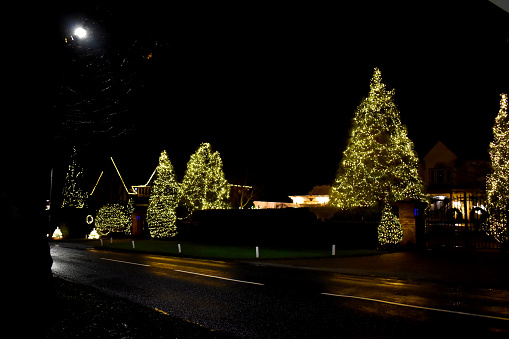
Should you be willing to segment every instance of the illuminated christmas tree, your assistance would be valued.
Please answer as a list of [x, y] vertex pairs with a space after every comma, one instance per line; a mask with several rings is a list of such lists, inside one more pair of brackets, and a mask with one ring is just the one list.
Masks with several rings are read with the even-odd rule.
[[135, 210], [135, 205], [133, 197], [129, 198], [127, 205], [125, 209], [127, 217], [128, 216], [129, 216], [129, 220], [126, 227], [124, 231], [126, 234], [131, 235], [132, 233], [132, 219], [131, 217]]
[[87, 238], [90, 239], [99, 239], [100, 237], [100, 236], [96, 230], [95, 227], [88, 236]]
[[382, 82], [380, 69], [375, 68], [371, 81], [369, 95], [361, 101], [355, 112], [350, 131], [350, 138], [336, 177], [331, 190], [331, 205], [343, 208], [375, 206], [385, 201], [392, 202], [408, 199], [424, 199], [422, 180], [418, 173], [418, 158], [414, 150], [414, 145], [407, 135], [406, 127], [401, 123], [399, 110], [393, 100], [394, 90], [388, 91]]
[[225, 209], [230, 208], [230, 203], [229, 199], [230, 191], [230, 186], [225, 177], [223, 170], [223, 164], [219, 152], [213, 152], [210, 143], [202, 143], [197, 150], [191, 157], [187, 164], [187, 168], [181, 185], [182, 193], [182, 203], [191, 214], [194, 210], [211, 209]]
[[52, 236], [52, 238], [58, 240], [58, 239], [62, 239], [63, 237], [63, 235], [60, 229], [59, 228], [58, 226], [53, 233]]
[[392, 212], [392, 208], [390, 204], [386, 201], [382, 212], [382, 216], [380, 224], [378, 228], [378, 240], [381, 245], [394, 244], [399, 244], [403, 239], [403, 231], [402, 226], [397, 215]]
[[152, 186], [147, 213], [147, 221], [151, 236], [157, 238], [173, 237], [177, 234], [176, 229], [176, 208], [178, 204], [179, 196], [179, 187], [173, 167], [167, 156], [166, 151], [163, 151], [159, 158], [159, 164], [156, 169], [156, 178]]
[[508, 229], [509, 219], [509, 133], [508, 101], [507, 94], [501, 94], [500, 109], [495, 121], [493, 132], [494, 139], [490, 144], [489, 150], [491, 161], [492, 172], [487, 176], [487, 193], [488, 207], [490, 211], [489, 224], [490, 233], [500, 242], [507, 242], [509, 239]]
[[64, 186], [62, 193], [63, 197], [62, 208], [69, 207], [80, 208], [84, 208], [88, 194], [81, 189], [81, 183], [83, 179], [83, 172], [82, 168], [77, 161], [77, 152], [75, 147], [73, 147], [73, 153], [71, 156], [71, 162], [68, 169]]
[[402, 239], [402, 232], [401, 225], [390, 209], [390, 203], [407, 199], [425, 199], [422, 181], [418, 173], [418, 165], [419, 161], [412, 142], [408, 137], [406, 127], [401, 123], [399, 110], [393, 100], [394, 90], [389, 91], [382, 81], [380, 69], [375, 68], [370, 84], [370, 91], [367, 97], [362, 100], [355, 112], [350, 131], [350, 137], [331, 191], [330, 204], [344, 209], [356, 207], [384, 206], [382, 214], [382, 219], [378, 229], [378, 236], [380, 244], [398, 244]]

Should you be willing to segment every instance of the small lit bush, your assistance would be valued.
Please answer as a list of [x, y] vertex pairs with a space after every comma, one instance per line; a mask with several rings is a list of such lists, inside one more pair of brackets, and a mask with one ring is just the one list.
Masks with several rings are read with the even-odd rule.
[[119, 204], [106, 204], [102, 207], [101, 207], [97, 213], [95, 220], [96, 231], [103, 235], [107, 234], [111, 232], [125, 232], [129, 226], [130, 222], [130, 216], [127, 212], [126, 209]]

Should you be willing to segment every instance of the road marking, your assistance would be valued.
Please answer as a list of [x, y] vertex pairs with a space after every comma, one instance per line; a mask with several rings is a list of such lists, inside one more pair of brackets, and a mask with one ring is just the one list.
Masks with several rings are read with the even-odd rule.
[[[197, 275], [212, 278], [230, 281], [243, 283], [257, 285], [263, 286], [265, 284], [255, 282], [240, 280], [223, 277], [205, 274], [195, 272], [180, 270], [175, 269], [174, 271], [175, 271], [183, 273]], [[142, 266], [146, 267], [150, 267], [150, 265], [138, 263], [131, 262], [105, 258], [104, 259], [103, 257], [99, 259], [110, 261], [128, 264]]]
[[484, 318], [500, 320], [509, 321], [509, 318], [501, 317], [486, 315], [464, 312], [455, 311], [444, 309], [421, 306], [400, 303], [383, 300], [363, 297], [358, 296], [346, 295], [335, 294], [329, 293], [320, 293], [323, 295], [362, 300], [382, 303], [404, 307], [406, 307], [426, 310], [456, 314], [460, 315], [464, 315]]
[[217, 276], [199, 273], [187, 271], [179, 270], [175, 270], [175, 271], [183, 273], [196, 275], [213, 278], [224, 280], [237, 282], [249, 284], [258, 285], [262, 286], [265, 284], [261, 283], [253, 282], [240, 280], [228, 278]]
[[148, 267], [150, 267], [150, 265], [143, 264], [131, 262], [125, 261], [117, 260], [106, 258], [101, 258], [99, 259], [110, 261], [122, 263], [141, 266]]

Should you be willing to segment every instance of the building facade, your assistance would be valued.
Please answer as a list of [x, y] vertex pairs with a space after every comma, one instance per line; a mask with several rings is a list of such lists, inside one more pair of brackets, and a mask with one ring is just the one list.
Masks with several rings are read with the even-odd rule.
[[486, 177], [490, 169], [490, 163], [486, 160], [479, 160], [463, 159], [459, 157], [439, 140], [435, 145], [424, 157], [421, 163], [420, 173], [423, 180], [425, 191], [432, 199], [432, 210], [440, 209], [449, 202], [467, 218], [475, 207], [482, 207], [479, 202], [476, 202], [476, 198], [484, 194], [486, 185]]

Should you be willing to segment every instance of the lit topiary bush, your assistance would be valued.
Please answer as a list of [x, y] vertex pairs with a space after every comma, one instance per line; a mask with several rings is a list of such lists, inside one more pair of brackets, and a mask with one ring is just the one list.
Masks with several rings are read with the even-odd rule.
[[129, 225], [130, 217], [124, 208], [119, 204], [106, 204], [100, 208], [96, 215], [95, 222], [96, 229], [100, 234], [105, 235], [111, 232], [125, 232]]

